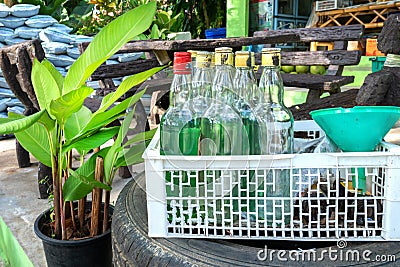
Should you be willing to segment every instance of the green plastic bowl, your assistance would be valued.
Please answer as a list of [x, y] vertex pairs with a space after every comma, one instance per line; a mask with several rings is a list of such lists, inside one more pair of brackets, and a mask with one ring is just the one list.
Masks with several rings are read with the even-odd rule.
[[346, 152], [363, 152], [374, 151], [375, 148], [400, 117], [400, 107], [388, 106], [357, 106], [353, 108], [331, 108], [316, 110], [309, 113], [313, 119], [324, 131], [329, 138], [341, 149]]

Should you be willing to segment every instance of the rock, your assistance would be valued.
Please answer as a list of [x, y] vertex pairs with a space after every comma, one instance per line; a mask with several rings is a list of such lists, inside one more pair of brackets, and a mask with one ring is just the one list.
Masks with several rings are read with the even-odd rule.
[[122, 63], [125, 62], [133, 61], [139, 59], [143, 54], [143, 52], [139, 52], [137, 53], [130, 53], [120, 54], [118, 57], [118, 61]]
[[75, 41], [74, 43], [76, 44], [84, 42], [91, 42], [93, 39], [93, 37], [91, 37], [83, 35], [76, 35], [75, 37]]
[[[0, 112], [0, 118], [8, 118], [8, 116], [7, 112]], [[0, 136], [0, 140], [2, 137], [3, 136]]]
[[26, 26], [22, 26], [17, 28], [16, 28], [14, 32], [16, 36], [17, 36], [24, 39], [34, 39], [39, 37], [39, 33], [43, 30], [39, 28], [34, 28]]
[[11, 90], [9, 89], [1, 88], [0, 91], [0, 99], [7, 98], [15, 98], [15, 96]]
[[56, 23], [46, 29], [48, 29], [55, 30], [61, 32], [63, 32], [69, 34], [71, 31], [72, 33], [73, 28], [67, 26], [63, 24]]
[[74, 41], [74, 37], [73, 37], [70, 35], [63, 32], [52, 29], [47, 28], [40, 32], [39, 35], [40, 40], [44, 41], [45, 42], [54, 42], [67, 43], [67, 44], [75, 42]]
[[19, 106], [18, 107], [24, 108], [24, 106], [21, 102], [21, 101], [16, 98], [13, 98], [8, 102], [5, 104], [9, 107]]
[[76, 47], [69, 47], [67, 50], [67, 55], [73, 58], [77, 59], [80, 55], [79, 49]]
[[400, 14], [396, 13], [398, 14], [393, 14], [388, 16], [387, 20], [384, 22], [384, 26], [381, 31], [381, 32], [378, 37], [377, 44], [378, 49], [382, 52], [385, 53], [396, 54], [400, 54]]
[[[11, 92], [12, 94], [11, 90], [8, 89], [10, 88], [4, 77], [0, 77], [0, 92], [8, 92], [6, 93]], [[8, 88], [6, 89], [3, 88]]]
[[0, 41], [3, 43], [6, 38], [12, 38], [16, 37], [16, 34], [15, 34], [13, 29], [5, 28], [0, 28]]
[[109, 65], [115, 64], [119, 64], [120, 62], [116, 60], [106, 60], [106, 64]]
[[54, 55], [48, 54], [50, 55], [46, 55], [46, 57], [54, 66], [59, 67], [64, 67], [69, 66], [75, 62], [75, 59], [72, 58], [66, 55]]
[[399, 106], [400, 106], [400, 67], [390, 67], [392, 68], [386, 67], [385, 66], [383, 70], [392, 73], [394, 82], [393, 82], [388, 90], [388, 91], [382, 104], [382, 105]]
[[19, 43], [26, 41], [25, 39], [19, 38], [7, 38], [3, 41], [8, 45], [11, 45]]
[[26, 20], [25, 23], [27, 26], [35, 28], [45, 28], [57, 23], [57, 20], [52, 17], [48, 15], [36, 15]]
[[6, 5], [4, 3], [0, 3], [0, 18], [2, 18], [7, 17], [10, 13], [11, 9]]
[[46, 54], [54, 54], [58, 55], [62, 54], [66, 54], [68, 48], [72, 47], [73, 46], [60, 42], [44, 42], [43, 41], [42, 46]]
[[12, 107], [8, 107], [7, 110], [9, 112], [20, 114], [24, 114], [23, 113], [25, 109], [18, 106], [14, 106]]
[[357, 95], [356, 100], [357, 105], [381, 105], [384, 101], [387, 93], [391, 86], [394, 81], [394, 76], [391, 72], [384, 70], [383, 70], [369, 74], [365, 79], [364, 82], [359, 91]]
[[4, 26], [5, 27], [9, 28], [14, 29], [23, 25], [27, 20], [27, 18], [21, 18], [12, 16], [8, 16], [4, 18], [0, 18], [0, 24], [1, 22]]
[[5, 99], [0, 99], [0, 112], [2, 112], [6, 110], [7, 108], [7, 102], [8, 102], [12, 99], [10, 98], [3, 98]]
[[39, 12], [40, 7], [38, 4], [37, 6], [29, 4], [18, 4], [11, 7], [11, 15], [18, 17], [31, 17], [37, 15]]

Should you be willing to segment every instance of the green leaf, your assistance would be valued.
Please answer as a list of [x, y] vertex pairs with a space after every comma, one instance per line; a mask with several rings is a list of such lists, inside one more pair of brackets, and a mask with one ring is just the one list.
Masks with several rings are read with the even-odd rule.
[[153, 137], [157, 130], [157, 128], [155, 128], [155, 129], [144, 132], [139, 133], [135, 135], [126, 142], [124, 144], [125, 147], [138, 142], [143, 141], [151, 140]]
[[34, 62], [32, 69], [31, 78], [35, 93], [41, 110], [47, 109], [51, 102], [51, 101], [56, 99], [60, 97], [60, 92], [58, 88], [58, 84], [51, 73], [45, 65], [46, 63], [42, 64], [35, 57]]
[[96, 180], [92, 177], [87, 177], [78, 173], [79, 172], [69, 169], [70, 175], [66, 181], [63, 187], [63, 196], [65, 201], [69, 201], [78, 200], [84, 197], [92, 191], [95, 187], [104, 189], [110, 191], [112, 188], [109, 186]]
[[59, 94], [61, 95], [64, 79], [64, 78], [61, 73], [57, 70], [51, 62], [46, 59], [45, 59], [40, 63], [42, 63], [44, 67], [46, 67], [56, 82], [57, 86], [58, 86]]
[[150, 38], [151, 39], [159, 39], [160, 37], [159, 29], [157, 25], [155, 24], [154, 23], [151, 29]]
[[48, 134], [44, 126], [40, 124], [33, 124], [32, 126], [22, 131], [15, 133], [15, 136], [19, 142], [22, 146], [24, 148], [28, 151], [39, 161], [48, 167], [52, 167], [51, 156], [51, 151]]
[[130, 106], [131, 101], [134, 96], [131, 97], [126, 99], [122, 102], [109, 110], [100, 113], [94, 114], [91, 119], [80, 133], [82, 135], [86, 133], [105, 126], [106, 125], [118, 118], [122, 116], [126, 113], [126, 109]]
[[67, 146], [63, 147], [63, 153], [67, 152], [73, 148], [77, 149], [79, 151], [88, 151], [95, 148], [99, 147], [109, 140], [118, 133], [120, 127], [112, 127], [108, 128], [99, 130], [97, 133], [86, 137], [75, 142], [73, 141]]
[[125, 150], [124, 157], [125, 157], [125, 161], [127, 165], [132, 165], [143, 162], [144, 161], [142, 157], [143, 154], [147, 146], [148, 142], [145, 143], [147, 144], [140, 143], [131, 147], [127, 150]]
[[134, 108], [132, 111], [128, 113], [123, 121], [121, 126], [117, 137], [104, 158], [104, 166], [105, 182], [109, 184], [111, 184], [113, 180], [113, 175], [115, 168], [116, 160], [117, 162], [119, 152], [122, 151], [122, 142], [126, 135], [129, 129], [129, 126], [132, 120], [134, 113]]
[[50, 114], [56, 117], [58, 122], [63, 123], [67, 119], [74, 113], [80, 110], [83, 105], [85, 99], [94, 91], [91, 87], [83, 86], [78, 89], [70, 92], [62, 96], [55, 100], [51, 101], [50, 108]]
[[92, 116], [92, 112], [86, 107], [84, 106], [83, 105], [79, 111], [74, 113], [67, 119], [65, 123], [65, 127], [64, 131], [67, 142], [75, 137], [81, 132]]
[[46, 111], [42, 110], [38, 112], [26, 117], [16, 120], [14, 120], [0, 124], [0, 134], [6, 134], [13, 133], [25, 130], [26, 129], [32, 125], [40, 119]]
[[123, 45], [134, 38], [134, 37], [148, 29], [152, 22], [156, 9], [156, 2], [152, 1], [145, 5], [140, 6], [115, 19], [105, 27], [98, 33], [84, 52], [71, 66], [65, 78], [64, 82], [63, 93], [67, 93], [79, 87], [84, 84], [94, 71], [112, 55], [116, 53]]
[[[99, 109], [95, 112], [98, 113], [102, 112], [104, 111], [113, 104], [123, 95], [129, 90], [133, 87], [145, 81], [156, 73], [166, 67], [164, 65], [163, 67], [159, 67], [153, 68], [131, 76], [123, 80], [115, 92], [109, 94], [104, 97], [101, 104]], [[137, 99], [135, 102], [143, 95], [145, 90], [142, 92], [137, 93], [134, 95], [141, 94]]]

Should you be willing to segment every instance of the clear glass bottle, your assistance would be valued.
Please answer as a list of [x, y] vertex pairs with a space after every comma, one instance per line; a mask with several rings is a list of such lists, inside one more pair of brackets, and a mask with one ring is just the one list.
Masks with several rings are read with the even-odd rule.
[[213, 70], [211, 66], [212, 52], [200, 51], [197, 53], [196, 70], [192, 79], [192, 91], [191, 98], [193, 102], [192, 106], [197, 116], [198, 117], [202, 117], [209, 106], [210, 106], [212, 97], [212, 89], [211, 89], [213, 81]]
[[258, 123], [252, 105], [253, 94], [257, 91], [257, 83], [252, 66], [252, 61], [251, 52], [245, 51], [237, 51], [235, 54], [235, 65], [236, 71], [234, 79], [234, 88], [237, 96], [234, 102], [235, 109], [237, 110], [242, 119], [242, 122], [244, 127], [242, 143], [242, 154], [248, 154], [252, 155], [256, 154], [260, 154], [260, 150], [259, 143], [255, 141], [258, 140]]
[[233, 85], [232, 67], [233, 57], [232, 48], [217, 48], [215, 51], [215, 77], [212, 86], [212, 101], [211, 105], [207, 110], [204, 115], [201, 126], [201, 133], [202, 137], [201, 144], [201, 155], [240, 155], [242, 152], [241, 142], [242, 138], [242, 125], [241, 118], [237, 112], [233, 109], [233, 103], [235, 96]]
[[[262, 61], [263, 71], [259, 82], [260, 101], [255, 110], [256, 115], [260, 124], [260, 145], [262, 154], [284, 154], [293, 152], [293, 117], [289, 109], [285, 106], [283, 101], [284, 89], [283, 82], [280, 73], [280, 61], [281, 57], [279, 48], [264, 48], [262, 51]], [[290, 170], [271, 169], [267, 174], [265, 183], [260, 185], [258, 197], [263, 197], [265, 191], [268, 198], [265, 202], [262, 200], [258, 201], [260, 207], [258, 211], [259, 219], [265, 220], [268, 226], [277, 227], [283, 227], [290, 223]]]
[[281, 57], [280, 52], [280, 48], [263, 48], [262, 53], [262, 62], [263, 70], [259, 84], [259, 89], [261, 104], [258, 109], [261, 112], [260, 107], [264, 109], [266, 113], [269, 109], [272, 121], [271, 127], [268, 127], [268, 137], [270, 141], [267, 145], [262, 147], [262, 154], [280, 154], [293, 153], [293, 125], [294, 121], [292, 113], [284, 104], [284, 90], [283, 81], [280, 72], [280, 61]]
[[173, 68], [174, 72], [174, 76], [170, 90], [170, 106], [162, 118], [160, 124], [160, 153], [163, 155], [198, 155], [198, 144], [200, 136], [200, 127], [196, 123], [195, 116], [189, 104], [189, 95], [192, 86], [191, 81], [191, 60], [190, 53], [186, 52], [174, 52], [174, 64]]

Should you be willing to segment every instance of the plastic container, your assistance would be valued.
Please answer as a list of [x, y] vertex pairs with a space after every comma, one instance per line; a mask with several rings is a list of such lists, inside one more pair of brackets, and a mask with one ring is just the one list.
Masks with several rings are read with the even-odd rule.
[[[400, 205], [400, 147], [382, 142], [374, 152], [321, 153], [250, 156], [160, 156], [158, 146], [159, 140], [156, 134], [144, 154], [146, 173], [146, 183], [149, 236], [154, 237], [240, 239], [257, 239], [313, 241], [345, 239], [361, 241], [384, 240], [400, 240], [400, 216], [399, 211]], [[268, 197], [267, 192], [277, 186], [274, 182], [275, 176], [284, 174], [290, 176], [290, 195], [281, 197]], [[312, 121], [295, 122], [295, 131], [307, 132], [309, 140], [324, 134], [322, 130]], [[359, 175], [360, 169], [364, 171], [367, 183], [368, 194], [357, 194], [359, 188], [353, 188], [352, 180]]]
[[209, 29], [205, 30], [205, 33], [206, 39], [213, 39], [226, 38], [226, 28], [212, 28], [214, 29]]
[[373, 151], [387, 133], [400, 118], [400, 107], [388, 106], [357, 106], [353, 108], [330, 108], [317, 110], [310, 112], [312, 117], [334, 143], [344, 151], [349, 152], [362, 152]]
[[382, 70], [385, 62], [386, 61], [386, 57], [384, 56], [369, 58], [370, 62], [371, 60], [372, 68], [372, 73]]

